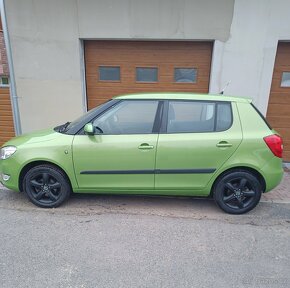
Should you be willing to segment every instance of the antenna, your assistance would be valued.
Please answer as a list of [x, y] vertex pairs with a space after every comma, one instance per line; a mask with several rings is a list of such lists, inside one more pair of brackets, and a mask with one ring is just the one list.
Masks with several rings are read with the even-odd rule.
[[224, 92], [231, 82], [231, 80], [227, 82], [227, 83], [220, 93], [222, 96], [224, 93]]

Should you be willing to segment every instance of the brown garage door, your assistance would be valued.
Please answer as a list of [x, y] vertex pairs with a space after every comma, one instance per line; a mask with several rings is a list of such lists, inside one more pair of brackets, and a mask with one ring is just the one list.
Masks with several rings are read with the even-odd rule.
[[284, 152], [283, 157], [285, 161], [290, 161], [290, 43], [280, 42], [278, 46], [274, 69], [271, 90], [268, 108], [267, 113], [267, 119], [274, 129], [278, 131], [282, 135], [284, 143]]
[[10, 99], [9, 88], [5, 87], [0, 87], [0, 146], [11, 138], [15, 136], [12, 113], [11, 104]]
[[208, 93], [212, 50], [213, 42], [184, 42], [152, 41], [101, 41], [89, 40], [85, 42], [85, 55], [86, 77], [88, 110], [92, 108], [116, 95], [143, 92], [178, 91]]

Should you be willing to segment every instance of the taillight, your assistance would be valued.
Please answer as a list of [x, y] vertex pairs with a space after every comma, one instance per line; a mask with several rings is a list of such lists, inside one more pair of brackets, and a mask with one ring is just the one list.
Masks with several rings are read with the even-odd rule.
[[283, 141], [281, 137], [278, 135], [274, 134], [263, 138], [265, 142], [270, 149], [274, 155], [280, 158], [282, 158], [283, 146]]

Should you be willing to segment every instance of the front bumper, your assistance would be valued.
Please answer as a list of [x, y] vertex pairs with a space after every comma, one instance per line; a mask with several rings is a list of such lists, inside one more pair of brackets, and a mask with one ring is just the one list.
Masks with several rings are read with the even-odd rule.
[[[18, 182], [19, 173], [18, 172], [15, 168], [16, 165], [13, 165], [13, 160], [9, 158], [10, 159], [0, 160], [0, 180], [1, 184], [7, 188], [15, 191], [19, 191]], [[9, 180], [8, 177], [5, 177], [5, 176], [9, 176]]]

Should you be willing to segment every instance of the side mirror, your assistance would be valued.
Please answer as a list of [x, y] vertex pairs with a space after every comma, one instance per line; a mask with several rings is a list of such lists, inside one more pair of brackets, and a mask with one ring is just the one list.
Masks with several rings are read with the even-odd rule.
[[95, 131], [95, 128], [92, 123], [87, 123], [84, 127], [84, 132], [88, 135], [94, 135]]

